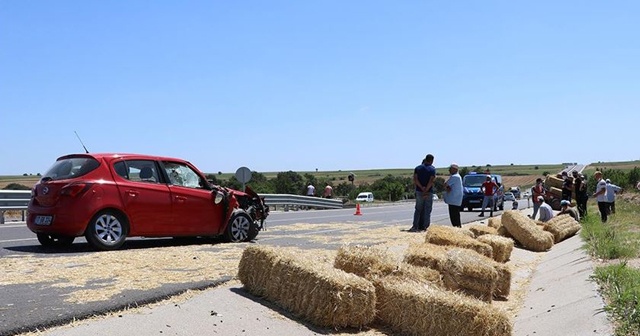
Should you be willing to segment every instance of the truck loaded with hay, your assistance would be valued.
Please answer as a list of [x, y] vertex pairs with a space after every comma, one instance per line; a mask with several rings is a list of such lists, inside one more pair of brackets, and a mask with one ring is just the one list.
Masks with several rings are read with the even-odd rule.
[[[545, 190], [546, 188], [545, 202], [551, 206], [553, 210], [557, 211], [561, 209], [560, 203], [562, 198], [562, 187], [564, 182], [563, 178], [561, 174], [554, 175], [548, 175], [544, 182]], [[573, 186], [573, 178], [570, 176], [566, 177]], [[575, 192], [572, 193], [572, 198], [575, 199]]]

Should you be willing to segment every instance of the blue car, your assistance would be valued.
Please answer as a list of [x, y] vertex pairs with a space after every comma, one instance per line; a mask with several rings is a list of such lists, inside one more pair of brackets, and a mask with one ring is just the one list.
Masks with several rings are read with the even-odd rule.
[[[472, 172], [464, 176], [463, 181], [463, 198], [462, 207], [468, 209], [466, 210], [471, 211], [475, 208], [481, 208], [484, 196], [484, 195], [481, 189], [482, 183], [485, 182], [487, 174], [480, 174]], [[493, 207], [494, 211], [500, 210], [504, 210], [504, 189], [501, 175], [491, 174], [493, 180], [499, 187], [493, 198], [492, 202], [489, 203], [489, 206]]]

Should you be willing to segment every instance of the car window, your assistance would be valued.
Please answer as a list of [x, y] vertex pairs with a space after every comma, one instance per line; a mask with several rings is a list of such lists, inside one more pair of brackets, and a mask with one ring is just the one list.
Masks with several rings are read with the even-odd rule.
[[124, 178], [135, 182], [154, 183], [159, 183], [161, 182], [155, 161], [151, 160], [126, 160], [114, 164], [114, 169], [117, 174], [118, 175]]
[[180, 186], [191, 188], [204, 188], [205, 183], [202, 180], [199, 174], [185, 164], [181, 163], [171, 162], [163, 162], [164, 167], [167, 175], [169, 179], [170, 184]]
[[100, 165], [98, 161], [90, 157], [79, 157], [75, 158], [68, 158], [56, 161], [52, 167], [41, 177], [44, 178], [48, 178], [52, 180], [60, 180], [80, 177], [96, 169]]

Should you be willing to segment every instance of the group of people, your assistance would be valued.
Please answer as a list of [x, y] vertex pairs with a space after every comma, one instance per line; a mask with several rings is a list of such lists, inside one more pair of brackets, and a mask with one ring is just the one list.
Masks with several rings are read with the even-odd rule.
[[[567, 213], [578, 221], [587, 214], [587, 203], [588, 197], [586, 180], [584, 176], [576, 171], [572, 171], [573, 179], [569, 179], [566, 172], [562, 172], [563, 182], [561, 200], [561, 210], [559, 214]], [[616, 194], [621, 192], [622, 188], [614, 184], [608, 179], [603, 179], [603, 173], [597, 170], [594, 174], [597, 185], [592, 197], [596, 198], [601, 219], [603, 223], [608, 220], [608, 216], [615, 213], [615, 202]], [[546, 190], [543, 185], [541, 178], [538, 178], [535, 185], [531, 188], [534, 202], [533, 209], [533, 213], [530, 217], [535, 219], [540, 210], [540, 215], [539, 220], [545, 222], [552, 218], [553, 214], [551, 206], [545, 202]], [[571, 206], [572, 195], [575, 191], [577, 210]]]
[[[324, 189], [322, 197], [325, 198], [332, 198], [333, 188], [331, 185], [327, 184], [325, 188]], [[314, 197], [315, 195], [315, 187], [314, 185], [310, 183], [307, 187], [306, 196], [309, 196]]]

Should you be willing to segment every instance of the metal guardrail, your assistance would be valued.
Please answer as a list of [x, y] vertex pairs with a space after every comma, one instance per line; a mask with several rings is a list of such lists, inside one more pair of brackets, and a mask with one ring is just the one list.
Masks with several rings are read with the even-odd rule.
[[0, 190], [0, 224], [4, 224], [5, 220], [5, 212], [9, 210], [20, 210], [22, 213], [22, 221], [26, 220], [25, 219], [25, 214], [31, 195], [31, 190]]
[[259, 196], [264, 197], [266, 203], [271, 209], [276, 210], [280, 205], [286, 212], [290, 209], [296, 210], [300, 209], [301, 210], [312, 207], [320, 209], [339, 209], [343, 208], [343, 201], [340, 199], [329, 199], [317, 197], [306, 196], [286, 194], [262, 194]]

